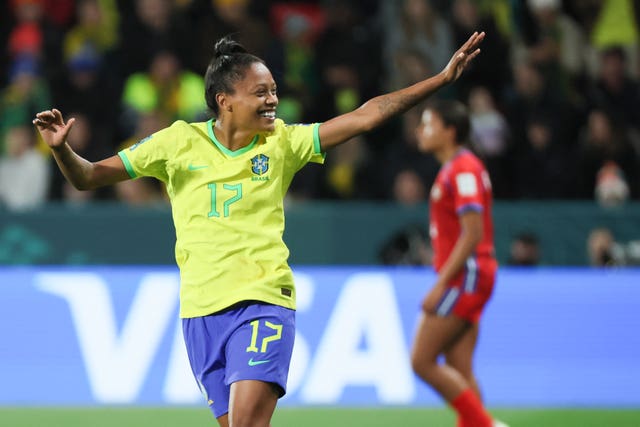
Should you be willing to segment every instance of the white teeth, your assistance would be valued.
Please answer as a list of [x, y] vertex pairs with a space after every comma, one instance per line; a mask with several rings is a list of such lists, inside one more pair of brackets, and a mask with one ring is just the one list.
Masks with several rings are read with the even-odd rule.
[[260, 113], [260, 115], [267, 118], [271, 118], [275, 119], [276, 115], [276, 112], [274, 111], [268, 111]]

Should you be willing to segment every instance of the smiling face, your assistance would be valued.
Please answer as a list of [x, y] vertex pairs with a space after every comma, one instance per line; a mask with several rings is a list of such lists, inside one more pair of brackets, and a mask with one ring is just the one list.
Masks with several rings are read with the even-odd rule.
[[275, 128], [276, 108], [278, 104], [278, 99], [276, 89], [276, 84], [269, 69], [263, 64], [259, 62], [255, 62], [246, 69], [243, 79], [238, 81], [234, 84], [234, 93], [217, 94], [221, 113], [225, 116], [222, 120], [228, 120], [238, 128], [252, 131], [263, 132], [273, 131]]

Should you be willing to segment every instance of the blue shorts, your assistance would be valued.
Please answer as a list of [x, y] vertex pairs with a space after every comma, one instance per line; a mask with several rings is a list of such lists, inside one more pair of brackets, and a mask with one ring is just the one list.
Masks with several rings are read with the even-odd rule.
[[282, 307], [254, 301], [237, 304], [218, 313], [202, 317], [182, 319], [184, 338], [192, 371], [200, 388], [216, 418], [228, 413], [230, 387], [232, 383], [242, 380], [257, 380], [272, 383], [279, 389], [281, 398], [286, 392], [286, 384], [295, 336], [295, 311]]

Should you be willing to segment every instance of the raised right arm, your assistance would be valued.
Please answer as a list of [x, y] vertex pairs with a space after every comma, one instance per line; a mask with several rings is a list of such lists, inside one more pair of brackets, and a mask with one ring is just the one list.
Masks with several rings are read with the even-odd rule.
[[54, 109], [37, 113], [33, 122], [45, 142], [51, 149], [55, 160], [66, 179], [78, 190], [88, 190], [126, 180], [130, 178], [121, 159], [116, 155], [97, 162], [90, 162], [75, 153], [66, 141], [67, 136], [76, 120], [72, 118], [65, 124], [61, 113], [58, 109]]
[[453, 55], [447, 66], [438, 74], [405, 88], [373, 98], [355, 110], [336, 117], [321, 124], [319, 128], [319, 134], [322, 151], [325, 151], [348, 140], [361, 133], [369, 131], [379, 126], [390, 118], [403, 113], [428, 97], [442, 87], [457, 80], [467, 66], [480, 52], [479, 46], [485, 36], [484, 32], [475, 32]]

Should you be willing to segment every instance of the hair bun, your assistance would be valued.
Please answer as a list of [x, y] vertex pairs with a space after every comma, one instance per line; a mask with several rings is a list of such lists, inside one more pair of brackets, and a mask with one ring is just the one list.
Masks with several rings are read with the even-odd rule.
[[247, 53], [246, 49], [242, 45], [236, 41], [231, 39], [229, 36], [225, 36], [217, 41], [214, 48], [214, 58], [218, 58], [235, 54]]

